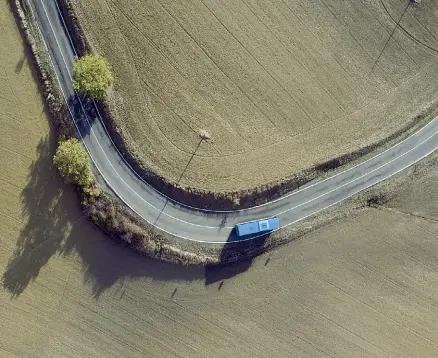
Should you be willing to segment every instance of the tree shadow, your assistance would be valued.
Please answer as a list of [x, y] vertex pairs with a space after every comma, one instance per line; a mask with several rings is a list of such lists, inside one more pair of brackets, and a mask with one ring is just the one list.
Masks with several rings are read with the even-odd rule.
[[73, 95], [68, 98], [68, 106], [75, 120], [76, 125], [80, 133], [83, 137], [90, 135], [92, 125], [98, 116], [97, 112], [96, 107], [91, 99], [86, 96]]
[[169, 280], [186, 281], [204, 278], [204, 267], [183, 267], [149, 259], [126, 247], [120, 242], [112, 240], [100, 231], [81, 210], [78, 197], [71, 186], [63, 184], [51, 160], [57, 145], [50, 135], [40, 141], [37, 147], [37, 157], [30, 166], [26, 186], [21, 193], [22, 215], [26, 223], [20, 232], [13, 255], [9, 260], [2, 278], [4, 288], [11, 293], [12, 297], [18, 297], [39, 274], [41, 269], [45, 266], [53, 255], [67, 256], [71, 254], [78, 255], [83, 265], [84, 283], [90, 285], [93, 296], [97, 298], [106, 290], [116, 283], [123, 284], [124, 280], [146, 277], [156, 280]]
[[31, 281], [37, 277], [41, 269], [48, 261], [53, 254], [61, 250], [63, 243], [69, 232], [68, 212], [64, 200], [64, 188], [59, 185], [54, 185], [56, 172], [52, 165], [52, 156], [55, 145], [46, 137], [40, 141], [37, 147], [37, 159], [33, 161], [29, 169], [28, 182], [21, 195], [23, 217], [27, 217], [27, 222], [20, 233], [15, 251], [8, 263], [3, 276], [3, 285], [14, 297], [21, 294]]
[[217, 265], [212, 265], [206, 266], [205, 273], [205, 285], [209, 285], [221, 281], [218, 288], [219, 290], [223, 285], [225, 280], [240, 274], [248, 270], [252, 263], [256, 255], [260, 254], [264, 250], [266, 241], [270, 235], [269, 233], [265, 235], [258, 237], [259, 234], [253, 235], [252, 240], [250, 235], [245, 237], [245, 241], [242, 241], [233, 230], [230, 235], [228, 241], [223, 248], [220, 255], [220, 260], [225, 264]]
[[[88, 217], [82, 213], [77, 195], [70, 186], [63, 184], [52, 162], [52, 158], [56, 145], [49, 135], [40, 141], [37, 147], [37, 157], [29, 167], [28, 182], [21, 194], [23, 217], [28, 220], [20, 233], [15, 250], [3, 274], [3, 286], [14, 297], [19, 296], [37, 276], [53, 255], [78, 255], [83, 265], [84, 284], [91, 286], [92, 295], [97, 299], [103, 292], [117, 283], [123, 285], [124, 281], [143, 277], [164, 281], [170, 280], [177, 281], [205, 280], [206, 285], [232, 277], [247, 270], [252, 265], [252, 257], [228, 265], [201, 267], [174, 265], [150, 259], [135, 252], [118, 241], [111, 240], [89, 221]], [[268, 235], [248, 241], [239, 241], [239, 237], [232, 233], [229, 238], [229, 243], [225, 245], [221, 253], [221, 261], [233, 261], [235, 258], [260, 252]]]
[[96, 227], [80, 209], [80, 204], [76, 194], [70, 186], [62, 184], [55, 167], [52, 164], [52, 158], [55, 148], [55, 143], [47, 138], [41, 140], [37, 147], [37, 159], [30, 165], [27, 185], [21, 194], [23, 216], [27, 221], [18, 238], [15, 250], [3, 274], [3, 286], [14, 297], [18, 297], [39, 274], [41, 269], [45, 266], [53, 255], [67, 256], [71, 254], [78, 255], [83, 265], [84, 283], [91, 286], [92, 295], [97, 298], [106, 290], [116, 283], [123, 284], [124, 280], [147, 277], [157, 280], [178, 280], [185, 281], [197, 279], [202, 280], [204, 276], [204, 269], [200, 267], [182, 267], [178, 265], [171, 265], [144, 257], [116, 241], [111, 240]]

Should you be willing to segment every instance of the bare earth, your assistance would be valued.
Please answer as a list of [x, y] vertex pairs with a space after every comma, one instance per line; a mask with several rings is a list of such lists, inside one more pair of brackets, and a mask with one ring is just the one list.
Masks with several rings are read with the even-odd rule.
[[[408, 33], [398, 27], [389, 43], [385, 45], [407, 5], [406, 1], [394, 0], [305, 1], [301, 0], [222, 0], [147, 0], [73, 0], [90, 42], [96, 51], [108, 57], [114, 68], [116, 84], [110, 99], [112, 113], [130, 149], [146, 167], [180, 185], [216, 192], [246, 189], [276, 181], [339, 155], [344, 154], [388, 136], [408, 123], [435, 101], [437, 89], [438, 17], [436, 0], [423, 1], [419, 6], [410, 5], [400, 23]], [[201, 128], [211, 132], [214, 142], [200, 144], [197, 132]]]
[[[150, 261], [112, 243], [83, 218], [74, 193], [62, 184], [50, 163], [53, 139], [23, 51], [20, 37], [6, 3], [2, 1], [0, 11], [1, 42], [8, 45], [8, 53], [0, 52], [1, 123], [0, 220], [0, 358], [157, 357], [369, 357], [436, 357], [438, 353], [438, 226], [437, 162], [430, 171], [417, 173], [413, 180], [400, 187], [400, 194], [388, 204], [394, 209], [370, 209], [318, 231], [253, 261], [249, 269], [222, 282], [224, 271], [174, 267]], [[235, 265], [228, 272], [239, 271]]]

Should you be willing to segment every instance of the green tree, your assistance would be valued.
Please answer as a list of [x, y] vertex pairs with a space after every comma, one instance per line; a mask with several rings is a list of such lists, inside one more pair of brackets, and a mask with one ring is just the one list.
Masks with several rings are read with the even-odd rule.
[[77, 138], [73, 138], [60, 142], [53, 160], [54, 163], [61, 175], [66, 182], [82, 186], [84, 189], [88, 189], [93, 183], [93, 179], [90, 167], [87, 153]]
[[99, 55], [89, 55], [79, 58], [76, 57], [73, 63], [73, 71], [72, 75], [74, 88], [81, 94], [87, 94], [94, 99], [99, 99], [105, 96], [108, 88], [112, 85], [114, 81], [109, 62], [103, 57]]

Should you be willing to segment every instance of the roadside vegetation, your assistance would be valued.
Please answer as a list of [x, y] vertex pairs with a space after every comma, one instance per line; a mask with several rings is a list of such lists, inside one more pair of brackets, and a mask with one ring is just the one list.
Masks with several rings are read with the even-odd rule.
[[[407, 178], [389, 186], [392, 194], [381, 201], [381, 194], [367, 193], [374, 204], [331, 225], [321, 228], [251, 262], [227, 267], [182, 267], [149, 260], [110, 242], [84, 216], [74, 191], [61, 181], [52, 160], [56, 148], [57, 132], [49, 123], [39, 91], [33, 80], [30, 61], [7, 5], [0, 8], [1, 44], [8, 44], [8, 51], [0, 51], [1, 84], [0, 119], [3, 131], [0, 137], [0, 263], [1, 271], [0, 308], [0, 351], [2, 357], [88, 357], [103, 358], [136, 357], [225, 357], [260, 358], [274, 355], [284, 357], [411, 357], [434, 358], [438, 356], [438, 289], [438, 224], [438, 159], [431, 157], [397, 177]], [[378, 186], [385, 191], [392, 179]]]
[[93, 179], [90, 167], [88, 154], [81, 143], [75, 137], [67, 140], [59, 142], [59, 146], [53, 159], [55, 165], [63, 178], [66, 182], [86, 188], [90, 187], [93, 182]]
[[88, 55], [74, 59], [72, 73], [73, 84], [76, 90], [81, 94], [86, 94], [93, 99], [103, 99], [106, 95], [108, 90], [114, 82], [114, 80], [109, 62], [101, 56], [96, 54]]
[[[181, 244], [178, 239], [163, 235], [150, 226], [140, 220], [123, 205], [121, 205], [111, 196], [102, 192], [92, 176], [85, 150], [76, 138], [70, 117], [53, 71], [44, 45], [34, 24], [26, 20], [31, 17], [28, 8], [21, 8], [22, 4], [17, 0], [10, 0], [10, 3], [30, 52], [29, 57], [34, 63], [38, 71], [38, 78], [47, 106], [48, 113], [53, 125], [53, 137], [43, 141], [38, 148], [45, 164], [49, 158], [65, 181], [74, 185], [81, 200], [83, 212], [105, 233], [119, 243], [123, 243], [142, 254], [157, 259], [185, 264], [195, 264], [218, 263], [220, 259], [217, 251], [207, 255], [195, 247], [188, 247]], [[67, 232], [69, 224], [56, 218], [53, 213], [62, 211], [57, 197], [42, 200], [32, 194], [25, 197], [31, 206], [33, 199], [50, 207], [48, 219], [55, 219], [54, 223], [66, 226]], [[0, 97], [0, 103], [5, 109], [6, 116], [11, 113], [9, 108], [13, 102], [4, 97]], [[39, 226], [31, 230], [45, 232], [51, 230], [40, 223], [32, 222], [32, 226]], [[26, 58], [23, 54], [16, 67], [17, 73], [22, 68], [29, 69], [24, 66]], [[12, 84], [8, 87], [24, 96], [26, 92], [20, 87], [16, 87]], [[52, 151], [51, 140], [57, 138], [59, 146], [56, 151]], [[48, 181], [39, 177], [35, 179], [36, 184], [45, 183], [50, 186]], [[33, 188], [28, 191], [42, 192], [43, 188]], [[202, 136], [207, 140], [208, 134], [202, 132]], [[16, 140], [12, 139], [12, 145], [18, 146]], [[19, 105], [14, 104], [12, 108], [21, 109]], [[29, 106], [32, 100], [28, 99], [25, 104]], [[39, 207], [37, 211], [48, 209]], [[62, 228], [55, 227], [54, 231]]]
[[[142, 176], [172, 197], [199, 206], [237, 207], [250, 206], [265, 198], [278, 196], [329, 170], [353, 160], [421, 125], [435, 108], [438, 84], [430, 74], [438, 71], [437, 15], [431, 1], [408, 5], [397, 0], [366, 2], [358, 0], [343, 2], [321, 0], [316, 2], [275, 0], [251, 2], [242, 0], [210, 1], [107, 1], [62, 0], [72, 21], [78, 44], [87, 40], [93, 49], [107, 58], [117, 79], [114, 89], [103, 107], [107, 127], [120, 150]], [[199, 143], [198, 128], [205, 128], [215, 140]]]

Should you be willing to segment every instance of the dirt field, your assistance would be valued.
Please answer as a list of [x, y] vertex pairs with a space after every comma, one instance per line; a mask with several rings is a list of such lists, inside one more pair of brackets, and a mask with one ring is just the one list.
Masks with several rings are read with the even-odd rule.
[[[437, 294], [438, 269], [437, 228], [438, 211], [437, 170], [418, 174], [401, 188], [401, 193], [388, 204], [394, 209], [371, 209], [316, 232], [253, 261], [248, 270], [223, 281], [224, 270], [183, 269], [150, 261], [112, 243], [83, 219], [73, 192], [61, 184], [50, 162], [50, 152], [53, 146], [48, 125], [11, 15], [3, 2], [0, 12], [3, 43], [7, 43], [11, 53], [1, 53], [2, 75], [1, 118], [3, 131], [0, 139], [2, 170], [0, 174], [0, 195], [2, 199], [0, 210], [0, 266], [2, 270], [0, 299], [0, 356], [5, 357], [237, 357], [436, 357], [438, 353]], [[230, 267], [227, 272], [239, 271], [239, 267]]]
[[428, 171], [417, 170], [412, 179], [399, 186], [400, 193], [388, 205], [390, 209], [370, 209], [306, 236], [299, 240], [254, 260], [248, 270], [222, 281], [229, 273], [240, 271], [247, 263], [225, 269], [184, 269], [150, 261], [112, 243], [83, 218], [74, 193], [61, 183], [51, 163], [53, 139], [21, 45], [21, 40], [5, 1], [0, 5], [1, 42], [8, 45], [8, 53], [0, 52], [1, 82], [0, 191], [1, 202], [0, 209], [0, 356], [6, 358], [73, 357], [213, 357], [436, 357], [438, 353], [437, 283], [438, 279], [438, 226], [437, 161], [431, 163]]
[[[394, 27], [406, 8], [406, 1], [396, 0], [301, 1], [279, 0], [257, 1], [235, 0], [214, 1], [136, 0], [73, 0], [92, 46], [100, 53], [108, 57], [115, 70], [116, 85], [111, 97], [112, 113], [129, 147], [146, 167], [173, 182], [203, 190], [220, 192], [251, 188], [287, 177], [304, 169], [383, 138], [401, 128], [428, 107], [435, 98], [438, 85], [434, 75], [438, 68], [437, 0], [425, 0], [418, 6], [411, 5], [404, 14], [401, 23], [403, 29], [397, 29], [386, 45]], [[200, 127], [209, 131], [214, 139], [212, 143], [200, 143], [197, 131]]]

